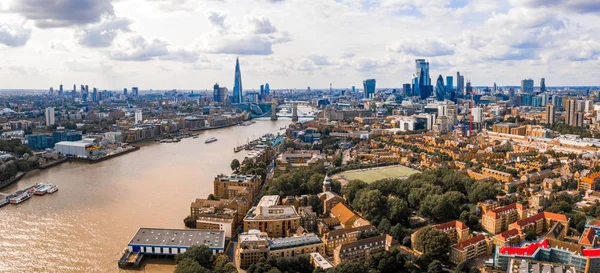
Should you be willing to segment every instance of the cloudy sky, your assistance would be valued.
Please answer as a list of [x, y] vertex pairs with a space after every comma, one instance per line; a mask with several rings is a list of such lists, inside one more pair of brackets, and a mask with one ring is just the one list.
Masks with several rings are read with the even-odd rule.
[[432, 83], [438, 74], [455, 75], [457, 70], [468, 74], [475, 85], [518, 85], [523, 78], [534, 78], [538, 86], [540, 77], [545, 77], [548, 85], [597, 85], [600, 60], [600, 0], [296, 0], [0, 0], [0, 88], [47, 88], [62, 83], [66, 86], [86, 84], [104, 89], [138, 86], [142, 89], [209, 89], [215, 82], [233, 88], [235, 57], [240, 57], [244, 89], [255, 89], [267, 81], [274, 88], [328, 87], [331, 82], [336, 89], [360, 85], [365, 78], [376, 78], [378, 87], [398, 87], [409, 81], [414, 70], [414, 58], [427, 58], [430, 62]]

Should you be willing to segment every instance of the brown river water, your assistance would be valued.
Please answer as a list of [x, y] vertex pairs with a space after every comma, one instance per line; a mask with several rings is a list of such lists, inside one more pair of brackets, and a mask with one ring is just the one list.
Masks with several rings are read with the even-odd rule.
[[[141, 227], [170, 228], [184, 228], [183, 218], [189, 214], [189, 205], [196, 198], [204, 198], [213, 191], [213, 178], [218, 174], [231, 172], [229, 165], [233, 158], [243, 159], [247, 152], [233, 153], [234, 146], [267, 133], [274, 133], [291, 122], [288, 118], [274, 122], [267, 120], [257, 120], [256, 124], [248, 126], [237, 126], [201, 132], [198, 139], [188, 138], [178, 143], [145, 143], [140, 150], [92, 165], [83, 163], [64, 163], [50, 169], [32, 172], [16, 183], [0, 191], [4, 193], [11, 193], [40, 182], [56, 184], [60, 189], [56, 193], [36, 196], [18, 205], [7, 205], [0, 208], [0, 272], [118, 272], [117, 261], [133, 235]], [[172, 262], [160, 260], [147, 264], [145, 272], [173, 272]], [[217, 142], [205, 144], [204, 140], [210, 137], [217, 137]]]

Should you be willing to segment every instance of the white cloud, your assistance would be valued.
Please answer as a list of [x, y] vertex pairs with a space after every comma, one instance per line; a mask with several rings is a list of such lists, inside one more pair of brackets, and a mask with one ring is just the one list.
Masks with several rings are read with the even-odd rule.
[[24, 23], [16, 24], [0, 24], [0, 43], [10, 47], [20, 47], [25, 45], [29, 40], [31, 36], [32, 29], [25, 26]]
[[129, 32], [130, 30], [129, 25], [133, 22], [126, 18], [117, 18], [111, 17], [103, 22], [92, 26], [87, 27], [78, 31], [76, 35], [79, 44], [87, 47], [98, 48], [108, 47], [112, 45], [112, 43], [119, 31], [124, 32]]
[[417, 57], [433, 57], [438, 56], [453, 55], [455, 46], [456, 45], [450, 44], [440, 39], [429, 38], [431, 39], [417, 39], [405, 40], [392, 44], [387, 47], [388, 51], [406, 54], [411, 55]]

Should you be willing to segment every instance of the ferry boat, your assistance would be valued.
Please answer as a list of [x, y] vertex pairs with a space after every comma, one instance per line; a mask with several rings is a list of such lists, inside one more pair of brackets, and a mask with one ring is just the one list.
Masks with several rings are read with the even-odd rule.
[[19, 204], [28, 199], [31, 198], [31, 193], [27, 192], [25, 192], [13, 197], [9, 199], [11, 200], [9, 200], [11, 204]]
[[9, 200], [7, 198], [3, 197], [1, 197], [0, 200], [0, 207], [1, 207], [9, 203]]
[[212, 137], [210, 138], [205, 140], [205, 142], [206, 144], [211, 143], [216, 141], [218, 140], [214, 137]]
[[57, 191], [58, 191], [58, 187], [55, 185], [49, 185], [49, 187], [47, 191], [47, 192], [51, 194]]
[[47, 193], [50, 186], [49, 184], [45, 184], [41, 183], [42, 184], [39, 184], [34, 187], [35, 191], [34, 192], [35, 195], [45, 195]]

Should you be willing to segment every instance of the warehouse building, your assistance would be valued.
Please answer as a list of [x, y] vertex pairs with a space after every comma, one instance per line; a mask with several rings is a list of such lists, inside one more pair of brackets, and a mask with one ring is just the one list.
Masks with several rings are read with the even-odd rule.
[[225, 231], [221, 230], [197, 230], [175, 229], [166, 229], [140, 228], [128, 244], [129, 251], [146, 255], [163, 255], [174, 256], [177, 254], [186, 252], [188, 248], [194, 245], [205, 245], [209, 247], [215, 255], [224, 252], [225, 246]]

